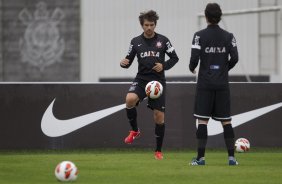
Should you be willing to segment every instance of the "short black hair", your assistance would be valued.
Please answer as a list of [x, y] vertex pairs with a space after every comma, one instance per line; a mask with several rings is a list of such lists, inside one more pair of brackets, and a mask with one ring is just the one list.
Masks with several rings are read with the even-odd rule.
[[205, 15], [209, 23], [214, 24], [218, 24], [220, 22], [222, 14], [222, 11], [220, 7], [217, 3], [208, 3], [205, 10]]
[[159, 19], [158, 13], [157, 15], [156, 11], [152, 10], [148, 10], [150, 11], [142, 12], [140, 13], [139, 20], [141, 25], [143, 26], [144, 21], [145, 19], [151, 22], [155, 22], [153, 23], [157, 24], [157, 20]]

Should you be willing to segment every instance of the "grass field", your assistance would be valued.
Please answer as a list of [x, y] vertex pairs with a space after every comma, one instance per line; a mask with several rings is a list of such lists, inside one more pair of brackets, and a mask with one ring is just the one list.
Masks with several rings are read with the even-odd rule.
[[79, 170], [79, 175], [77, 180], [72, 183], [87, 184], [128, 184], [159, 184], [196, 184], [200, 183], [215, 184], [263, 184], [282, 183], [282, 149], [253, 149], [250, 153], [237, 154], [237, 158], [240, 164], [239, 166], [228, 166], [226, 154], [224, 150], [207, 150], [206, 157], [206, 166], [189, 166], [188, 163], [195, 154], [194, 151], [184, 150], [165, 150], [165, 159], [161, 161], [154, 160], [152, 150], [134, 150], [130, 149], [116, 150], [86, 150], [64, 151], [0, 151], [0, 183], [10, 184], [15, 183], [28, 184], [59, 183], [54, 176], [54, 170], [56, 165], [63, 160], [71, 160], [76, 164]]

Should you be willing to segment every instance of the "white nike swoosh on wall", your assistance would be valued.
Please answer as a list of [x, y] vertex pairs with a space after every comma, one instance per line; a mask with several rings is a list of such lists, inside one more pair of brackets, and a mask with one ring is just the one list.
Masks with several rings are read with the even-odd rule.
[[[279, 103], [261, 108], [250, 111], [233, 116], [232, 117], [232, 124], [233, 128], [234, 128], [241, 125], [246, 123], [256, 118], [265, 114], [281, 107], [282, 106], [282, 102], [280, 103]], [[208, 125], [208, 135], [211, 136], [217, 135], [221, 133], [223, 133], [223, 129], [221, 123], [210, 118]]]
[[70, 119], [64, 120], [60, 120], [55, 117], [53, 113], [53, 104], [54, 106], [55, 99], [54, 99], [45, 112], [42, 118], [41, 123], [41, 128], [44, 134], [50, 137], [57, 137], [65, 135], [85, 126], [92, 123], [97, 121], [103, 118], [121, 110], [125, 108], [125, 104], [123, 104], [112, 107], [95, 112], [77, 117]]

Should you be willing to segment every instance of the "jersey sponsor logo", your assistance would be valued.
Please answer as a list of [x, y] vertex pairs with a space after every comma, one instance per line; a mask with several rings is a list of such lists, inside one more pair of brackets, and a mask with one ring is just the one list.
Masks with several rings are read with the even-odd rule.
[[166, 53], [167, 51], [167, 53], [171, 53], [175, 50], [174, 47], [169, 47], [171, 48], [167, 49]]
[[205, 53], [226, 53], [226, 48], [224, 47], [206, 47], [205, 49]]
[[132, 50], [133, 46], [134, 45], [130, 44], [127, 56], [129, 56]]
[[210, 65], [210, 69], [215, 70], [221, 69], [220, 68], [220, 66], [218, 65]]
[[194, 45], [199, 45], [200, 36], [195, 35], [194, 41]]
[[235, 37], [233, 37], [232, 42], [231, 42], [233, 47], [236, 47], [237, 45]]
[[159, 57], [160, 55], [160, 53], [155, 51], [147, 51], [145, 52], [141, 52], [140, 55], [141, 58], [150, 57]]
[[130, 91], [135, 91], [136, 88], [138, 84], [138, 82], [133, 82], [130, 87], [129, 90]]
[[[233, 116], [232, 117], [232, 125], [234, 128], [241, 125], [248, 123], [256, 118], [261, 116], [272, 111], [281, 107], [282, 107], [282, 102], [279, 103], [261, 108], [250, 111]], [[208, 135], [211, 136], [217, 135], [223, 133], [223, 129], [220, 122], [214, 120], [210, 118], [208, 125]]]
[[192, 48], [197, 49], [199, 49], [200, 51], [201, 47], [199, 43], [200, 36], [195, 35], [194, 42], [192, 45]]
[[174, 48], [169, 41], [166, 43], [167, 48], [166, 52], [171, 53], [174, 51]]
[[65, 135], [77, 130], [85, 126], [93, 123], [96, 122], [101, 119], [111, 115], [125, 108], [125, 104], [123, 104], [112, 107], [98, 111], [69, 119], [63, 120], [58, 119], [54, 116], [53, 111], [53, 107], [55, 100], [56, 99], [54, 99], [45, 112], [42, 118], [41, 123], [41, 128], [44, 134], [50, 137], [57, 137]]

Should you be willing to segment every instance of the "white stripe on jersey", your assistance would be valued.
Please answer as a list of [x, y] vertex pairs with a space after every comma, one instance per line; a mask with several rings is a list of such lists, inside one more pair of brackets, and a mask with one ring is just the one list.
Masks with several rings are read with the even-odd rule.
[[199, 45], [192, 45], [192, 48], [201, 50], [201, 46]]

